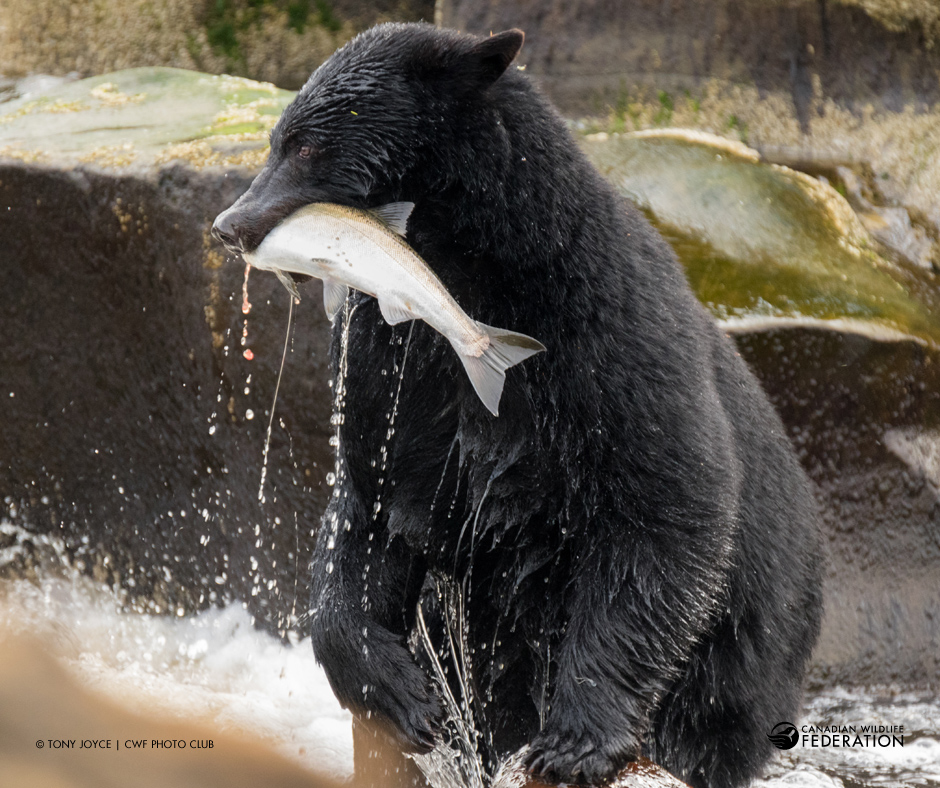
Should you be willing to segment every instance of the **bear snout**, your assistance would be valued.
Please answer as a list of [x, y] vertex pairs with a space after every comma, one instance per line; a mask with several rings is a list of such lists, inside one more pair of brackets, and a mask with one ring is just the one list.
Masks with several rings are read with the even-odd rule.
[[232, 206], [221, 213], [217, 216], [212, 226], [211, 232], [214, 237], [220, 241], [228, 248], [236, 251], [241, 250], [241, 245], [239, 239], [239, 234], [240, 226], [236, 223], [235, 206]]

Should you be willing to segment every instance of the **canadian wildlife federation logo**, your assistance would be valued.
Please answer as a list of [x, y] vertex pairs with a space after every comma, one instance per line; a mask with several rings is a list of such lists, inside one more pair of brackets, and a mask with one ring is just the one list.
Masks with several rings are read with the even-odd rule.
[[836, 747], [843, 748], [866, 747], [904, 747], [904, 725], [864, 724], [866, 725], [830, 724], [819, 726], [804, 723], [799, 730], [792, 722], [780, 722], [773, 727], [768, 737], [775, 747], [782, 750], [792, 749], [800, 740], [803, 747]]
[[781, 722], [774, 726], [768, 737], [777, 749], [785, 750], [793, 748], [797, 743], [799, 736], [796, 726], [789, 722]]

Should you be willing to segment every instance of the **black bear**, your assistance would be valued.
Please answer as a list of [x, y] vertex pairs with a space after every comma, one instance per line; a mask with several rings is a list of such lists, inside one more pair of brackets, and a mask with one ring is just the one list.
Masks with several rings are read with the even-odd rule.
[[434, 637], [445, 637], [449, 612], [433, 589], [456, 589], [471, 699], [487, 764], [526, 746], [525, 764], [532, 775], [555, 782], [593, 784], [609, 778], [631, 760], [645, 754], [696, 787], [747, 784], [771, 754], [770, 729], [798, 715], [805, 666], [818, 632], [821, 607], [821, 545], [810, 487], [769, 402], [731, 343], [696, 301], [668, 244], [586, 161], [561, 118], [513, 62], [524, 40], [519, 30], [482, 38], [423, 25], [385, 24], [359, 35], [316, 70], [272, 132], [270, 158], [247, 193], [215, 223], [215, 233], [233, 249], [252, 250], [275, 224], [300, 206], [320, 200], [367, 208], [404, 200], [415, 204], [406, 236], [468, 314], [479, 321], [536, 337], [548, 350], [509, 370], [497, 418], [478, 399], [448, 341], [422, 322], [387, 325], [373, 298], [353, 292], [333, 326], [333, 370], [342, 406], [337, 479], [312, 562], [311, 622], [314, 650], [341, 702], [410, 752], [430, 749], [442, 724], [441, 688], [409, 643], [419, 612], [439, 607]]

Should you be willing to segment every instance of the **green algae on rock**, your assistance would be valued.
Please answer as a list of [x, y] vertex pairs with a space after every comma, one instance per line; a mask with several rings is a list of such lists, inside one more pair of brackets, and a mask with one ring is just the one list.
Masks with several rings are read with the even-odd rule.
[[760, 162], [757, 152], [712, 135], [666, 130], [611, 136], [601, 135], [585, 138], [584, 149], [597, 167], [624, 194], [646, 211], [676, 249], [697, 295], [730, 330], [745, 325], [750, 329], [796, 321], [893, 339], [907, 336], [940, 348], [940, 316], [935, 275], [903, 261], [892, 262], [879, 255], [849, 204], [828, 184], [787, 168]]
[[218, 76], [170, 68], [137, 68], [61, 85], [36, 99], [20, 99], [7, 103], [0, 112], [0, 157], [62, 165], [79, 163], [103, 169], [115, 169], [136, 165], [144, 167], [180, 158], [197, 167], [206, 165], [259, 166], [266, 156], [267, 136], [282, 111], [294, 94], [269, 84], [225, 75]]

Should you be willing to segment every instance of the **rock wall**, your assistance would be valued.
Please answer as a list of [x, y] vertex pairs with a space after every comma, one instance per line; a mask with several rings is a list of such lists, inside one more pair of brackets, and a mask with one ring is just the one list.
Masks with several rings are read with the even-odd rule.
[[[688, 89], [709, 78], [756, 86], [761, 91], [784, 91], [790, 95], [803, 125], [808, 123], [815, 93], [860, 107], [872, 101], [896, 111], [911, 103], [933, 105], [940, 96], [940, 50], [931, 46], [939, 30], [936, 9], [925, 1], [920, 11], [905, 3], [842, 3], [820, 0], [582, 0], [539, 2], [498, 2], [494, 0], [443, 0], [443, 25], [478, 33], [520, 26], [527, 36], [522, 59], [567, 114], [593, 112], [638, 81], [673, 90]], [[865, 11], [877, 5], [881, 12], [877, 18]], [[883, 23], [888, 16], [893, 21], [890, 28]]]
[[122, 585], [149, 610], [192, 610], [231, 598], [244, 599], [263, 623], [282, 629], [306, 608], [306, 589], [299, 585], [328, 491], [322, 480], [333, 465], [328, 440], [330, 401], [326, 371], [328, 331], [315, 297], [300, 308], [279, 396], [270, 450], [265, 505], [258, 503], [264, 441], [286, 329], [288, 297], [276, 280], [256, 275], [251, 279], [247, 345], [241, 346], [243, 265], [228, 264], [206, 235], [214, 216], [246, 188], [250, 178], [199, 175], [184, 167], [169, 167], [151, 179], [0, 165], [0, 233], [5, 251], [0, 274], [0, 333], [9, 339], [0, 350], [4, 429], [0, 431], [0, 484], [7, 517], [29, 529], [62, 538], [71, 557], [103, 581]]
[[759, 377], [784, 420], [799, 455], [815, 485], [829, 547], [824, 624], [814, 657], [813, 679], [822, 684], [900, 681], [930, 685], [940, 668], [940, 456], [940, 353], [916, 343], [875, 341], [864, 336], [802, 328], [736, 335], [741, 353]]

